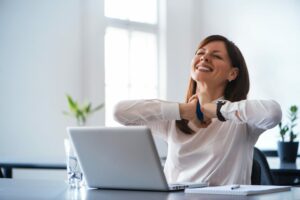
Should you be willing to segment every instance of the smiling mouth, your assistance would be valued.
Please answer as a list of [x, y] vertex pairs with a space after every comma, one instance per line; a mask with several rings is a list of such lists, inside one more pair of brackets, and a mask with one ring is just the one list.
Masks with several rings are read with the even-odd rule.
[[196, 70], [203, 72], [211, 72], [214, 70], [212, 68], [208, 66], [198, 65], [196, 66]]

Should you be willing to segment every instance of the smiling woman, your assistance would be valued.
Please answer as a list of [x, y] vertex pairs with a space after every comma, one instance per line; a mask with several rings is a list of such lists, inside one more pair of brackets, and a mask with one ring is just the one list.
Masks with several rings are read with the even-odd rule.
[[[217, 42], [212, 42], [198, 49], [192, 61], [193, 70], [192, 75], [193, 79], [200, 81], [207, 79], [207, 81], [211, 81], [211, 84], [224, 84], [224, 82], [229, 81], [229, 82], [233, 80], [237, 77], [238, 71], [237, 67], [232, 66], [229, 56], [227, 54], [226, 48], [223, 42], [219, 41], [215, 41]], [[211, 76], [214, 77], [207, 78]]]
[[[278, 103], [272, 100], [246, 100], [249, 89], [249, 78], [246, 64], [240, 51], [236, 45], [223, 36], [214, 35], [206, 38], [201, 42], [191, 63], [191, 75], [185, 103], [178, 103], [159, 100], [129, 100], [120, 102], [116, 105], [114, 115], [116, 120], [125, 125], [146, 125], [151, 128], [152, 133], [163, 138], [168, 144], [168, 154], [164, 170], [168, 181], [172, 183], [179, 182], [207, 182], [211, 185], [246, 184], [251, 184], [251, 175], [253, 156], [253, 148], [261, 133], [277, 125], [281, 119], [281, 109]], [[198, 106], [198, 112], [202, 112], [202, 116], [195, 114]], [[201, 116], [200, 120], [196, 116]]]
[[[217, 99], [223, 96], [226, 99], [232, 101], [238, 101], [246, 99], [249, 91], [250, 82], [246, 63], [242, 54], [238, 47], [235, 44], [224, 37], [219, 35], [213, 35], [204, 39], [199, 45], [191, 64], [191, 74], [186, 99], [187, 104], [197, 92], [198, 97], [200, 100], [201, 104], [209, 101], [209, 99]], [[176, 121], [176, 124], [179, 129], [186, 133], [191, 133], [194, 131], [187, 126], [188, 121], [184, 119]], [[214, 91], [209, 94], [215, 96], [207, 96], [206, 91]]]

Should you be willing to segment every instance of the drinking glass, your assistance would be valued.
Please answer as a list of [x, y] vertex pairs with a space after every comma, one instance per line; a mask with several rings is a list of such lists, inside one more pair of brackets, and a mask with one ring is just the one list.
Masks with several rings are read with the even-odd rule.
[[77, 157], [74, 151], [73, 147], [71, 143], [68, 139], [65, 139], [64, 142], [65, 149], [66, 155], [67, 173], [68, 180], [67, 180], [71, 188], [77, 188], [77, 189], [81, 187], [83, 177], [79, 164]]

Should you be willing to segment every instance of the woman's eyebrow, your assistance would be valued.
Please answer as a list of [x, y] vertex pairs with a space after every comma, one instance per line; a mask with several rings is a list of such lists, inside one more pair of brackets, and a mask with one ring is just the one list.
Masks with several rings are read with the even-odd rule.
[[219, 50], [213, 50], [212, 53], [223, 53]]
[[[223, 53], [219, 50], [213, 50], [212, 53], [220, 53], [218, 52]], [[197, 51], [202, 50], [206, 51], [208, 49], [203, 48], [199, 48], [198, 50], [197, 48]]]
[[[222, 55], [223, 52], [219, 50], [214, 50], [210, 53], [221, 53]], [[198, 48], [196, 52], [202, 51], [206, 51], [208, 49], [203, 48], [199, 48], [199, 50]]]

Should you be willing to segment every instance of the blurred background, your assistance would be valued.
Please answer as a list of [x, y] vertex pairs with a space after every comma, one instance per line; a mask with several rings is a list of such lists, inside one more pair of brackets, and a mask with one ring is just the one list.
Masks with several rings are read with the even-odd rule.
[[[228, 0], [87, 0], [0, 0], [0, 141], [0, 157], [19, 158], [29, 156], [37, 159], [41, 157], [56, 160], [64, 159], [64, 150], [63, 139], [67, 137], [65, 126], [75, 126], [77, 121], [62, 114], [63, 110], [69, 109], [65, 94], [69, 94], [80, 102], [90, 101], [95, 105], [105, 102], [105, 108], [94, 114], [88, 120], [87, 125], [121, 126], [113, 120], [112, 112], [114, 104], [123, 99], [158, 98], [183, 103], [190, 70], [190, 63], [199, 42], [207, 36], [213, 34], [221, 34], [233, 41], [241, 50], [247, 62], [251, 83], [249, 99], [273, 99], [281, 104], [283, 112], [283, 120], [286, 120], [287, 110], [292, 104], [300, 105], [299, 55], [300, 51], [300, 0], [251, 0], [246, 1]], [[262, 135], [257, 143], [258, 148], [276, 151], [279, 138], [279, 130], [276, 126]], [[156, 143], [161, 156], [166, 156], [166, 144], [156, 138]], [[52, 177], [60, 178], [64, 174], [56, 174]], [[16, 176], [25, 176], [17, 172]]]

